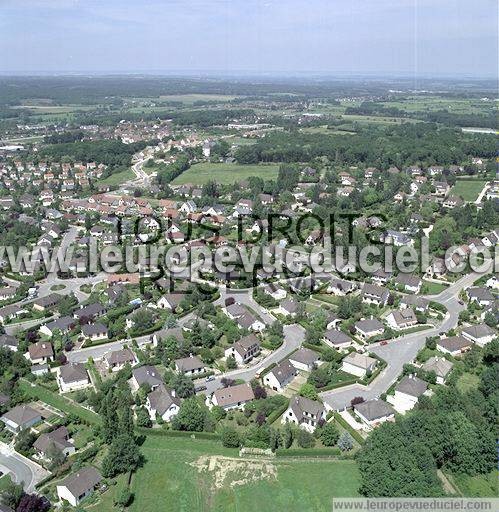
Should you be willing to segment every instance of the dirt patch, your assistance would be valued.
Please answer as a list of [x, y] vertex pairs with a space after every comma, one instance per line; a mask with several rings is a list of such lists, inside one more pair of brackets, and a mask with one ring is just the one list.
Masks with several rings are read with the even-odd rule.
[[232, 488], [239, 485], [244, 485], [258, 480], [267, 479], [277, 479], [277, 468], [270, 460], [257, 460], [233, 458], [218, 456], [201, 456], [195, 462], [189, 463], [201, 473], [207, 473], [213, 478], [215, 488], [220, 489], [228, 486]]

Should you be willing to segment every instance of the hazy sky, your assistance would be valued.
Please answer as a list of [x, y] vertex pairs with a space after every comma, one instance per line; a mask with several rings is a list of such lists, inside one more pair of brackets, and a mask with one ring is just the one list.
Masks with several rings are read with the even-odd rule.
[[496, 77], [498, 68], [498, 0], [0, 0], [0, 72], [142, 72], [165, 71], [175, 72], [200, 71], [216, 73], [353, 74], [373, 74], [424, 75], [449, 74]]

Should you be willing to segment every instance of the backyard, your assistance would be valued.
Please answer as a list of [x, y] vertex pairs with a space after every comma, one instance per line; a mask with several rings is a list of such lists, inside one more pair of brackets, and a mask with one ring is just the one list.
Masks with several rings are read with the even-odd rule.
[[478, 197], [484, 186], [487, 180], [468, 180], [464, 179], [462, 180], [458, 180], [452, 188], [451, 191], [452, 194], [462, 197], [463, 200], [468, 201], [475, 201]]

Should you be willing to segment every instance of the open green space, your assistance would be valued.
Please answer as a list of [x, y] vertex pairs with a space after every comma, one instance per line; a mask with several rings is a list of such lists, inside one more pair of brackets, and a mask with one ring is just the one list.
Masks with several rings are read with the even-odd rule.
[[28, 381], [20, 380], [19, 383], [20, 388], [29, 398], [42, 401], [49, 405], [58, 409], [67, 414], [73, 414], [80, 418], [83, 421], [90, 424], [99, 424], [100, 420], [99, 415], [72, 402], [55, 392], [53, 392], [39, 385], [29, 383]]
[[450, 193], [461, 197], [466, 201], [475, 201], [478, 197], [484, 186], [487, 180], [462, 180], [458, 180], [452, 188]]
[[464, 496], [472, 498], [497, 497], [499, 494], [499, 470], [494, 470], [488, 474], [482, 475], [472, 476], [461, 474], [452, 474], [451, 477], [453, 483], [457, 486], [460, 493]]
[[217, 163], [209, 163], [207, 162], [194, 165], [175, 179], [172, 183], [178, 185], [189, 183], [196, 185], [202, 185], [211, 180], [221, 184], [230, 184], [253, 177], [259, 177], [265, 180], [271, 180], [276, 178], [278, 173], [278, 165], [245, 165]]
[[118, 186], [127, 181], [135, 179], [135, 175], [131, 169], [127, 169], [118, 173], [114, 173], [107, 177], [97, 181], [97, 184], [101, 185]]
[[423, 280], [423, 285], [421, 291], [422, 294], [435, 295], [436, 295], [440, 293], [448, 287], [449, 286], [443, 283], [434, 282]]
[[[330, 511], [332, 497], [358, 496], [359, 474], [355, 462], [348, 460], [275, 458], [269, 459], [245, 459], [238, 456], [237, 450], [223, 448], [218, 441], [152, 435], [147, 437], [142, 447], [142, 451], [146, 459], [144, 466], [133, 476], [131, 490], [134, 494], [134, 500], [128, 510], [132, 512], [183, 511], [199, 511], [216, 510], [226, 512], [236, 511], [243, 512], [256, 510], [275, 511]], [[97, 505], [99, 511], [108, 512], [110, 499]]]
[[466, 393], [466, 392], [477, 388], [480, 382], [480, 378], [476, 375], [471, 373], [465, 372], [459, 378], [456, 385], [458, 390], [462, 393]]
[[1, 477], [0, 478], [0, 493], [5, 490], [12, 481], [12, 480], [9, 474], [6, 474]]

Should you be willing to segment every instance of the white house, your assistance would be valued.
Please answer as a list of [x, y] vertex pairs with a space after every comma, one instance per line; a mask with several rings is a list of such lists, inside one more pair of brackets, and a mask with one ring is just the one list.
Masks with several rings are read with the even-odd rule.
[[352, 352], [345, 357], [342, 362], [341, 370], [345, 372], [356, 376], [362, 378], [368, 373], [366, 372], [372, 372], [375, 368], [377, 364], [377, 360], [371, 357], [364, 354], [360, 354], [355, 352]]
[[233, 356], [239, 366], [240, 365], [245, 364], [252, 360], [254, 357], [260, 353], [260, 344], [258, 340], [254, 334], [250, 334], [244, 337], [237, 341], [230, 347], [225, 350], [225, 357]]
[[392, 328], [396, 330], [400, 330], [408, 328], [417, 324], [418, 322], [415, 312], [412, 308], [409, 307], [401, 310], [395, 310], [389, 313], [386, 318], [388, 325]]
[[159, 416], [166, 422], [170, 422], [172, 418], [178, 414], [180, 407], [180, 399], [176, 397], [174, 390], [169, 390], [162, 384], [148, 394], [146, 402], [146, 409], [148, 410], [151, 420], [155, 420]]
[[269, 372], [263, 377], [263, 381], [265, 385], [269, 387], [275, 391], [282, 392], [285, 388], [294, 378], [297, 374], [296, 368], [292, 365], [288, 359], [286, 359], [277, 365]]
[[376, 399], [367, 401], [354, 405], [354, 412], [362, 421], [368, 427], [372, 428], [384, 422], [393, 420], [395, 415], [395, 411], [391, 405], [380, 399]]
[[284, 424], [289, 422], [297, 424], [301, 428], [310, 432], [314, 431], [321, 421], [325, 421], [325, 410], [324, 405], [320, 402], [297, 395], [291, 398], [288, 409], [285, 412], [282, 417], [281, 423]]
[[485, 323], [477, 325], [472, 325], [463, 329], [462, 332], [462, 336], [467, 339], [470, 340], [478, 346], [482, 347], [489, 343], [498, 336], [496, 331]]
[[77, 471], [60, 482], [56, 487], [58, 496], [60, 500], [64, 500], [74, 507], [78, 506], [82, 501], [92, 493], [101, 481], [102, 477], [96, 469], [90, 466], [87, 466]]
[[244, 409], [246, 404], [254, 399], [254, 394], [250, 385], [246, 383], [236, 385], [222, 388], [216, 390], [211, 397], [211, 403], [207, 397], [207, 402], [208, 406], [217, 406], [221, 407], [225, 410], [238, 409]]
[[196, 356], [191, 355], [188, 357], [182, 358], [175, 360], [175, 368], [177, 372], [182, 373], [186, 375], [195, 375], [200, 374], [205, 372], [205, 366], [203, 362]]
[[354, 326], [356, 334], [364, 340], [384, 333], [384, 325], [378, 320], [374, 318], [370, 319], [366, 319], [356, 322]]
[[404, 413], [411, 409], [415, 406], [419, 399], [427, 390], [428, 386], [426, 382], [413, 375], [407, 375], [396, 386], [394, 395], [388, 398], [398, 412]]
[[289, 356], [289, 361], [297, 370], [306, 371], [310, 371], [318, 364], [320, 355], [316, 352], [307, 348], [301, 348]]
[[90, 384], [90, 379], [84, 364], [82, 363], [69, 363], [58, 368], [56, 379], [62, 393], [70, 392], [88, 387]]

